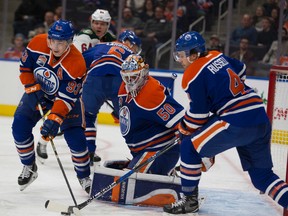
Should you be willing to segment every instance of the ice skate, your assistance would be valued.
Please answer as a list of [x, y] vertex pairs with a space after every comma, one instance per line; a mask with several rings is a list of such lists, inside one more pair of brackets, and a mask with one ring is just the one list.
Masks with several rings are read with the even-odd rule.
[[95, 153], [89, 153], [90, 159], [90, 166], [93, 166], [95, 161], [95, 163], [96, 163], [101, 161], [101, 157], [100, 157]]
[[198, 195], [198, 188], [197, 186], [192, 195], [186, 196], [183, 193], [183, 195], [180, 200], [179, 200], [174, 203], [167, 205], [166, 204], [163, 208], [163, 211], [168, 213], [171, 214], [179, 214], [194, 213], [198, 212], [199, 208]]
[[81, 184], [82, 188], [89, 194], [90, 194], [91, 184], [92, 186], [92, 179], [91, 181], [90, 177], [84, 177], [86, 178], [78, 179], [80, 184]]
[[48, 157], [47, 150], [47, 143], [44, 144], [39, 142], [37, 143], [36, 152], [38, 157], [37, 158], [43, 165], [45, 161]]
[[32, 183], [38, 176], [37, 170], [37, 166], [34, 162], [33, 165], [24, 165], [22, 172], [18, 178], [18, 183], [20, 187], [20, 191], [22, 191]]

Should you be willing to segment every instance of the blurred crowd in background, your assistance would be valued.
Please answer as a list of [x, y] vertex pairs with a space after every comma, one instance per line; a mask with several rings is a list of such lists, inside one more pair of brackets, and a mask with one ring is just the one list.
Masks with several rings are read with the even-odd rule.
[[[233, 26], [231, 30], [230, 40], [229, 44], [226, 44], [224, 39], [213, 33], [213, 26], [218, 14], [219, 0], [178, 0], [177, 11], [177, 28], [176, 37], [189, 30], [189, 25], [203, 15], [206, 21], [205, 32], [211, 32], [210, 36], [207, 40], [207, 48], [210, 50], [218, 50], [223, 52], [226, 45], [229, 45], [230, 49], [229, 55], [242, 61], [247, 64], [247, 74], [251, 76], [257, 75], [257, 70], [262, 67], [270, 66], [277, 63], [278, 35], [280, 11], [279, 2], [276, 0], [268, 0], [260, 1], [254, 12], [241, 14], [242, 18], [238, 26]], [[121, 28], [120, 32], [128, 29], [133, 30], [142, 40], [142, 54], [152, 69], [154, 66], [154, 62], [156, 49], [171, 38], [173, 15], [173, 11], [175, 4], [175, 0], [126, 0], [122, 11]], [[13, 36], [11, 40], [11, 46], [2, 56], [8, 59], [19, 59], [28, 42], [37, 34], [46, 33], [54, 21], [63, 17], [63, 8], [60, 0], [22, 0], [15, 12], [13, 26]], [[117, 35], [118, 11], [119, 1], [115, 0], [68, 0], [65, 10], [65, 19], [72, 21], [77, 31], [90, 25], [90, 16], [97, 9], [104, 9], [108, 10], [112, 18], [111, 24], [109, 29], [113, 34]], [[281, 34], [282, 38], [280, 64], [288, 66], [288, 11], [285, 4]], [[233, 0], [233, 8], [237, 8], [238, 0]]]

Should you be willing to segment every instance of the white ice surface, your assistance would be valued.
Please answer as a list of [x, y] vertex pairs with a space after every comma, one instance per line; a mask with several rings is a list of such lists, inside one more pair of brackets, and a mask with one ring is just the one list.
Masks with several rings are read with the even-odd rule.
[[[37, 162], [38, 168], [38, 178], [28, 187], [24, 191], [20, 192], [17, 182], [17, 177], [22, 172], [22, 167], [13, 141], [11, 127], [13, 118], [7, 117], [0, 117], [0, 216], [46, 216], [61, 215], [58, 213], [50, 212], [45, 209], [44, 205], [47, 200], [51, 200], [68, 205], [73, 205], [73, 201], [70, 194], [50, 144], [48, 148], [49, 157], [43, 165]], [[201, 216], [282, 216], [282, 208], [277, 205], [270, 198], [265, 195], [261, 195], [252, 185], [247, 174], [242, 171], [238, 157], [235, 150], [229, 150], [217, 156], [215, 165], [207, 173], [203, 173], [200, 185], [200, 196], [206, 197], [205, 202], [201, 208], [199, 214]], [[102, 157], [102, 161], [106, 160], [131, 158], [130, 154], [120, 133], [119, 128], [115, 126], [98, 125], [98, 136], [97, 140], [98, 144], [97, 153]], [[161, 208], [151, 207], [123, 206], [96, 200], [93, 200], [90, 204], [81, 210], [82, 215], [87, 216], [105, 215], [106, 216], [137, 216], [164, 215]], [[54, 142], [61, 161], [78, 204], [87, 200], [88, 196], [81, 188], [75, 175], [70, 157], [70, 154], [63, 138], [56, 138]], [[39, 135], [39, 124], [34, 130], [35, 140], [37, 140]]]

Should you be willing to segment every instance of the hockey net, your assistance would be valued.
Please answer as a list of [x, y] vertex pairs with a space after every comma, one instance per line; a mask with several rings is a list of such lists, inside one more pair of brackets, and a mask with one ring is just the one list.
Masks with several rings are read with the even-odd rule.
[[[275, 173], [279, 175], [279, 178], [288, 180], [287, 166], [288, 168], [288, 104], [288, 67], [282, 66], [273, 66], [270, 71], [269, 80], [268, 98], [267, 109], [267, 113], [271, 122], [272, 126], [271, 149], [272, 156], [274, 167], [273, 169]], [[288, 212], [284, 210], [284, 216], [288, 216]]]

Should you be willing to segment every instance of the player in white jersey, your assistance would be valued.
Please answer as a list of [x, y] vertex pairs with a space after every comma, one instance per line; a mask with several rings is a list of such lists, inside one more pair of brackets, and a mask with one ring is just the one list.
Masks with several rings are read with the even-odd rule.
[[80, 52], [83, 52], [94, 46], [100, 42], [108, 42], [115, 41], [116, 39], [115, 35], [112, 34], [109, 30], [111, 20], [111, 16], [107, 10], [99, 9], [98, 9], [92, 14], [91, 19], [91, 26], [83, 29], [76, 35], [74, 37], [73, 43]]

